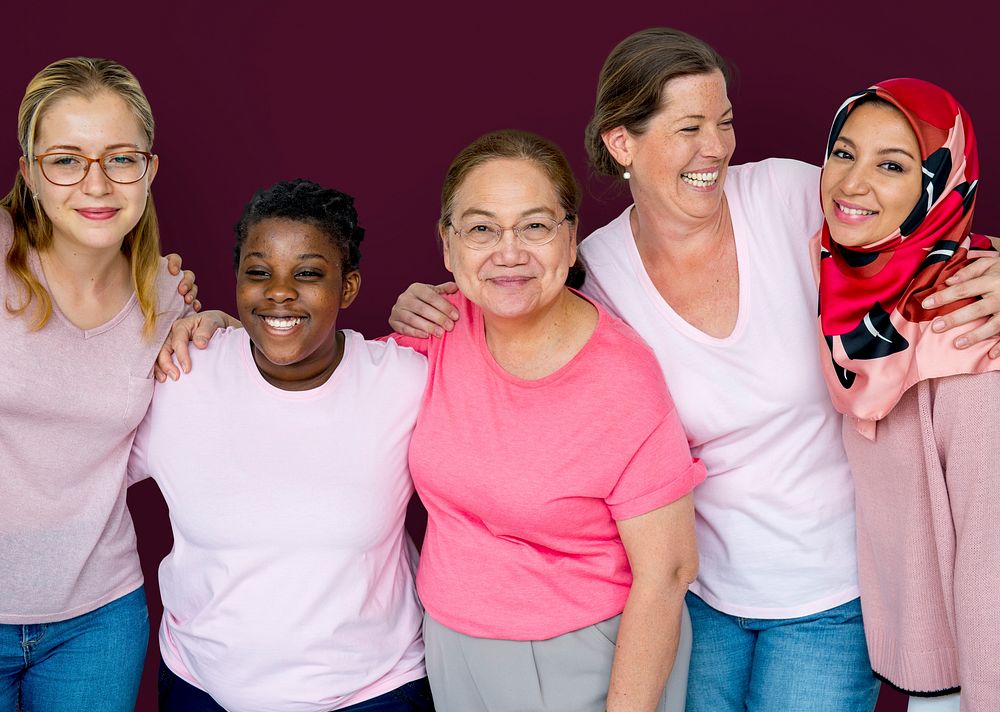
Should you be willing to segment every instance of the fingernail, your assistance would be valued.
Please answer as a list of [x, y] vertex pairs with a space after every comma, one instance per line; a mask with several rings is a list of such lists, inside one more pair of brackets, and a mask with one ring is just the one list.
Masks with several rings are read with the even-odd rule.
[[945, 328], [945, 323], [943, 319], [935, 319], [932, 324], [932, 330], [936, 332], [942, 332]]
[[179, 375], [176, 371], [171, 371], [170, 375], [171, 379], [175, 381], [179, 380]]
[[450, 315], [450, 316], [452, 320], [456, 320], [460, 317], [459, 316], [458, 312], [453, 310]]
[[197, 347], [204, 348], [207, 342], [202, 338], [197, 338], [194, 341]]
[[969, 343], [969, 339], [963, 336], [955, 340], [955, 344], [956, 348], [965, 348]]
[[936, 302], [936, 298], [934, 296], [930, 296], [923, 300], [921, 304], [922, 308], [928, 309], [933, 308], [937, 306]]
[[439, 327], [435, 327], [433, 331], [434, 335], [439, 338], [443, 336], [443, 330]]

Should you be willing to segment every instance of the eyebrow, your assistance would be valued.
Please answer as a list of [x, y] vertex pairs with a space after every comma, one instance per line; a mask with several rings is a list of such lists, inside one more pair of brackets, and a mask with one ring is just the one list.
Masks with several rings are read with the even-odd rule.
[[[492, 219], [496, 219], [496, 214], [486, 210], [478, 208], [470, 208], [462, 213], [460, 216], [463, 219], [474, 216], [480, 216]], [[540, 206], [525, 210], [520, 215], [519, 219], [540, 213], [546, 214], [552, 216], [556, 214], [550, 207]]]
[[[908, 151], [902, 148], [896, 147], [886, 147], [888, 148], [883, 148], [876, 152], [876, 155], [880, 156], [898, 154], [904, 155], [914, 161], [918, 159]], [[836, 139], [846, 144], [852, 148], [856, 148], [858, 146], [849, 138], [841, 135]]]
[[[128, 149], [141, 150], [138, 144], [130, 143], [122, 143], [118, 144], [108, 145], [104, 147], [104, 152], [114, 151], [120, 149]], [[54, 145], [47, 148], [43, 153], [48, 153], [57, 150], [61, 150], [73, 152], [80, 152], [84, 151], [81, 147], [73, 145]]]
[[[318, 253], [304, 253], [297, 255], [297, 260], [319, 259], [330, 264], [330, 260], [325, 255]], [[250, 258], [264, 259], [264, 260], [268, 259], [268, 255], [266, 253], [259, 251], [253, 251], [245, 254], [242, 259], [244, 261]]]

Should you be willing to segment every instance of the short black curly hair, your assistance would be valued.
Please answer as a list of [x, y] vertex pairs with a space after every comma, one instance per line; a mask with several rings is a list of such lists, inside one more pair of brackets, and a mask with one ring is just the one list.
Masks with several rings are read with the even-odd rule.
[[236, 238], [234, 253], [234, 268], [239, 269], [241, 250], [251, 227], [265, 219], [286, 219], [311, 224], [326, 233], [334, 245], [339, 249], [343, 259], [342, 267], [344, 274], [357, 269], [361, 259], [360, 246], [364, 236], [364, 229], [358, 225], [358, 218], [352, 196], [305, 179], [277, 182], [268, 188], [257, 191], [245, 207], [239, 221], [234, 227]]

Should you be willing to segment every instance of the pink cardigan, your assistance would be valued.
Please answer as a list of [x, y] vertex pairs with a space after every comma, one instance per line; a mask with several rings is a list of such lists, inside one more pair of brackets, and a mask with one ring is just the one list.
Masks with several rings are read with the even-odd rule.
[[921, 382], [908, 390], [893, 411], [877, 425], [875, 442], [856, 433], [851, 420], [845, 418], [844, 441], [856, 482], [859, 568], [865, 628], [873, 670], [893, 685], [911, 693], [933, 693], [961, 686], [963, 710], [994, 710], [1000, 697], [1000, 438], [1000, 372], [975, 375], [961, 375]]

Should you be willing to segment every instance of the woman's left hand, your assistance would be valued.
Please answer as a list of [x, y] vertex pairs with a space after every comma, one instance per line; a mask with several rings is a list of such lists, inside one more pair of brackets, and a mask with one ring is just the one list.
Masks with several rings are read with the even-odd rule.
[[[938, 307], [963, 299], [979, 297], [976, 301], [948, 314], [936, 317], [931, 328], [938, 333], [986, 317], [986, 322], [972, 330], [957, 337], [954, 342], [956, 348], [963, 349], [985, 340], [997, 337], [1000, 333], [1000, 257], [982, 257], [966, 266], [947, 280], [948, 286], [923, 301], [922, 306], [926, 309]], [[1000, 358], [1000, 338], [989, 352], [990, 358]]]
[[[201, 304], [197, 297], [198, 288], [195, 279], [195, 274], [189, 270], [183, 270], [183, 275], [178, 287], [178, 293], [182, 295], [186, 304], [191, 305], [195, 312], [201, 310]], [[172, 253], [166, 256], [168, 270], [170, 274], [175, 275], [181, 274], [182, 259], [177, 253]]]

